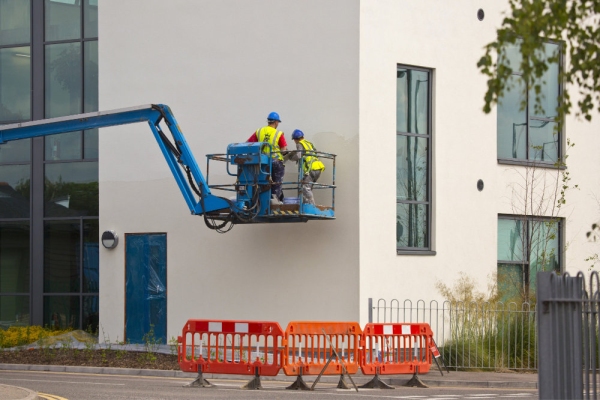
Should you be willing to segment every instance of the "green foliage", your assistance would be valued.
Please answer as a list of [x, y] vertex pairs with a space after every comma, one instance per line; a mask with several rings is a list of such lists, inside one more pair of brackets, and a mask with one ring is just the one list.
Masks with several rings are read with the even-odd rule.
[[[524, 90], [533, 89], [536, 94], [536, 109], [541, 106], [540, 84], [543, 74], [548, 68], [548, 63], [558, 61], [558, 53], [547, 59], [544, 54], [544, 40], [562, 41], [565, 45], [569, 60], [561, 71], [559, 78], [567, 85], [578, 86], [579, 96], [575, 115], [591, 120], [591, 114], [600, 102], [600, 65], [598, 61], [600, 33], [600, 0], [579, 0], [575, 1], [553, 0], [509, 0], [510, 9], [497, 32], [497, 40], [485, 45], [485, 53], [476, 65], [488, 79], [488, 88], [484, 98], [484, 112], [489, 113], [493, 104], [497, 103], [509, 85], [509, 79], [513, 70], [519, 70], [526, 85]], [[561, 92], [558, 113], [558, 121], [562, 122], [565, 114], [570, 114], [574, 106], [567, 90]], [[506, 56], [506, 48], [510, 45], [517, 45], [523, 58], [519, 66], [510, 65]]]
[[491, 369], [495, 370], [512, 369], [535, 369], [537, 365], [535, 323], [535, 312], [529, 309], [528, 304], [512, 302], [507, 305], [497, 300], [505, 295], [498, 289], [503, 287], [502, 281], [495, 285], [496, 278], [492, 276], [487, 293], [478, 291], [474, 280], [461, 272], [453, 287], [440, 282], [436, 282], [436, 287], [445, 299], [451, 303], [450, 337], [440, 350], [446, 364], [462, 366], [473, 369]]

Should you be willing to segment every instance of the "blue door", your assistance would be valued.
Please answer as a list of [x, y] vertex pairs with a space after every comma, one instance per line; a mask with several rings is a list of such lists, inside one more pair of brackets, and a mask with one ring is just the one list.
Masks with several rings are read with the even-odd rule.
[[131, 343], [166, 343], [167, 302], [166, 295], [166, 234], [126, 234], [126, 286], [125, 339]]

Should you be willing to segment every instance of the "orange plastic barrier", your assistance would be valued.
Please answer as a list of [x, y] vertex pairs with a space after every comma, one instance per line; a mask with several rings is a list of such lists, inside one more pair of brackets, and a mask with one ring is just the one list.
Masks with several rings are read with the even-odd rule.
[[283, 339], [283, 331], [277, 322], [250, 321], [210, 320], [200, 320], [192, 319], [187, 321], [183, 329], [182, 336], [178, 336], [178, 361], [182, 371], [190, 372], [273, 376], [277, 375], [281, 368], [281, 359], [279, 349]]
[[[317, 375], [324, 375], [343, 374], [342, 363], [348, 374], [355, 374], [358, 370], [360, 354], [360, 342], [362, 331], [357, 322], [290, 322], [286, 328], [284, 341], [283, 366], [284, 373], [288, 376]], [[341, 360], [336, 357], [333, 350], [337, 353]]]
[[414, 374], [418, 366], [418, 373], [428, 373], [432, 363], [431, 347], [434, 346], [432, 331], [428, 323], [370, 323], [365, 326], [361, 340], [362, 350], [360, 364], [363, 374], [368, 375], [379, 374], [383, 375], [400, 374]]

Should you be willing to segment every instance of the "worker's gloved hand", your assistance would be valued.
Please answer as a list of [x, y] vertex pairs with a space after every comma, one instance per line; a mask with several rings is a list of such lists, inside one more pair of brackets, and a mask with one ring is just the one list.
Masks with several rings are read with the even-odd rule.
[[283, 161], [285, 162], [289, 160], [291, 156], [291, 153], [289, 152], [285, 152], [283, 156]]

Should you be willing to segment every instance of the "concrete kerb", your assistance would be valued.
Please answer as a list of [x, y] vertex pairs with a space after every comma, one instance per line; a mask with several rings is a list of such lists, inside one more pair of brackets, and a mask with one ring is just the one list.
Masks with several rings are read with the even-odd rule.
[[[424, 384], [430, 387], [512, 388], [533, 389], [538, 389], [538, 375], [531, 373], [512, 373], [456, 371], [444, 372], [443, 376], [433, 370], [426, 374], [418, 376]], [[19, 371], [39, 371], [77, 373], [122, 375], [135, 376], [148, 376], [190, 379], [191, 382], [197, 377], [196, 373], [183, 372], [179, 370], [162, 370], [96, 367], [10, 364], [0, 364], [0, 370]], [[413, 377], [408, 375], [395, 375], [393, 376], [380, 376], [381, 380], [391, 386], [403, 386]], [[253, 378], [249, 375], [236, 375], [203, 373], [203, 377], [208, 380], [213, 379], [225, 380], [230, 379], [241, 380]], [[276, 376], [261, 376], [261, 380], [268, 381], [277, 381], [293, 383], [296, 378], [281, 373]], [[352, 376], [357, 386], [363, 385], [371, 380], [373, 376], [361, 374], [360, 372]], [[321, 377], [320, 382], [327, 383], [336, 383], [340, 380], [338, 375], [330, 375]], [[312, 383], [311, 376], [303, 376], [308, 384]]]
[[13, 386], [8, 385], [0, 384], [0, 398], [4, 400], [37, 400], [38, 396], [36, 392], [24, 388]]

